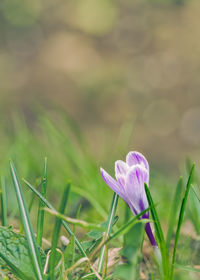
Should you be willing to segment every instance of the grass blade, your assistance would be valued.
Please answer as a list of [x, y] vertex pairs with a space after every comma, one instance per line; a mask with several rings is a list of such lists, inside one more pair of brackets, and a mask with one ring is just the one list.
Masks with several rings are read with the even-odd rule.
[[198, 268], [186, 266], [185, 265], [175, 264], [175, 267], [179, 268], [183, 270], [194, 272], [200, 273], [200, 269]]
[[[41, 200], [39, 200], [38, 214], [37, 223], [37, 242], [40, 247], [42, 244], [43, 231], [44, 217], [44, 202]], [[41, 184], [41, 195], [46, 198], [46, 193], [47, 175], [47, 158], [45, 158], [44, 165], [44, 169], [43, 176]]]
[[158, 240], [160, 247], [162, 258], [163, 273], [164, 279], [168, 279], [169, 271], [169, 263], [168, 254], [164, 237], [160, 222], [158, 216], [151, 194], [147, 185], [145, 183], [145, 189], [148, 201], [150, 207], [150, 211], [154, 222], [155, 228], [156, 236]]
[[1, 184], [2, 188], [1, 199], [1, 205], [2, 221], [2, 226], [7, 226], [7, 195], [6, 191], [5, 178], [3, 177], [1, 177]]
[[91, 229], [95, 230], [104, 231], [105, 229], [105, 227], [103, 227], [100, 225], [89, 223], [83, 220], [71, 218], [61, 214], [60, 212], [54, 211], [48, 208], [44, 208], [44, 210], [52, 215], [57, 217], [62, 220], [66, 221], [66, 222], [75, 226], [77, 226], [81, 227], [85, 229], [91, 230]]
[[[56, 220], [53, 234], [52, 241], [51, 251], [50, 258], [49, 266], [50, 272], [50, 279], [53, 280], [55, 279], [54, 272], [56, 257], [56, 250], [59, 237], [60, 230], [62, 221], [59, 217], [56, 217]], [[66, 206], [69, 194], [70, 187], [70, 183], [68, 183], [66, 188], [63, 194], [59, 209], [59, 213], [64, 214], [64, 213]]]
[[145, 183], [145, 189], [146, 193], [150, 208], [151, 214], [155, 224], [155, 229], [157, 237], [159, 241], [159, 243], [163, 243], [163, 242], [165, 243], [164, 237], [160, 222], [155, 207], [151, 194], [147, 185]]
[[173, 200], [171, 210], [170, 209], [169, 225], [167, 234], [166, 243], [167, 248], [169, 248], [171, 237], [172, 239], [173, 230], [176, 222], [176, 218], [178, 210], [179, 204], [176, 202], [179, 202], [181, 197], [182, 191], [183, 179], [181, 176], [178, 181], [176, 189]]
[[[114, 219], [119, 197], [116, 193], [114, 193], [110, 209], [109, 216], [107, 224], [106, 233], [107, 236], [109, 236], [111, 232], [113, 221]], [[99, 258], [98, 267], [98, 273], [100, 273], [102, 272], [105, 256], [105, 251], [106, 247], [104, 245], [103, 247]]]
[[39, 253], [33, 230], [31, 224], [27, 206], [23, 195], [21, 185], [18, 178], [15, 168], [12, 162], [10, 162], [11, 176], [12, 174], [13, 183], [15, 188], [17, 199], [23, 225], [25, 233], [27, 240], [29, 252], [34, 269], [36, 279], [41, 280], [43, 279], [41, 269], [41, 262]]
[[[69, 226], [65, 221], [62, 221], [62, 223], [64, 227], [67, 231], [70, 236], [74, 236], [75, 242], [80, 251], [83, 256], [83, 257], [87, 257], [87, 255], [81, 244], [77, 238], [74, 234], [70, 227]], [[24, 179], [23, 180], [29, 188], [30, 189], [42, 200], [47, 207], [54, 211], [56, 211], [56, 209], [41, 195], [29, 182]]]
[[173, 279], [174, 266], [176, 258], [176, 251], [180, 234], [180, 231], [183, 220], [184, 213], [186, 205], [187, 197], [188, 199], [189, 192], [191, 185], [192, 178], [194, 171], [195, 165], [194, 163], [190, 171], [189, 177], [187, 183], [185, 193], [182, 202], [180, 210], [179, 216], [176, 233], [175, 237], [174, 250], [173, 249], [172, 263], [171, 270], [170, 279]]

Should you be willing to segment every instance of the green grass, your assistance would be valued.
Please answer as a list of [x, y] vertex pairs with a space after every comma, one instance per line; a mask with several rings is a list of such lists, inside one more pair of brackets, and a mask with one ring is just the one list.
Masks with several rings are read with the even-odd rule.
[[[42, 244], [43, 231], [44, 223], [44, 209], [43, 209], [45, 204], [40, 200], [39, 203], [38, 209], [37, 226], [37, 242], [40, 247]], [[44, 197], [46, 197], [46, 193], [47, 177], [47, 158], [45, 158], [44, 165], [44, 170], [42, 179], [41, 184], [41, 195]]]
[[[138, 215], [133, 217], [129, 209], [124, 207], [124, 202], [105, 185], [99, 173], [99, 164], [91, 154], [80, 130], [70, 119], [62, 116], [56, 126], [46, 117], [42, 117], [34, 131], [30, 131], [25, 122], [17, 118], [14, 123], [14, 142], [7, 134], [7, 154], [3, 151], [0, 163], [1, 171], [1, 216], [2, 226], [0, 230], [0, 273], [5, 277], [10, 274], [20, 279], [43, 279], [66, 279], [70, 280], [87, 279], [114, 279], [135, 279], [140, 273], [141, 267], [147, 276], [151, 274], [151, 279], [161, 279], [165, 280], [180, 279], [189, 279], [188, 273], [193, 273], [194, 279], [199, 271], [192, 262], [184, 263], [185, 256], [181, 255], [181, 246], [192, 255], [192, 251], [184, 241], [186, 236], [181, 230], [186, 221], [194, 225], [194, 232], [198, 235], [199, 230], [198, 209], [200, 205], [198, 189], [199, 179], [197, 175], [194, 176], [194, 165], [190, 167], [189, 173], [184, 173], [172, 191], [173, 186], [171, 181], [162, 179], [161, 175], [153, 177], [153, 184], [145, 188], [150, 207]], [[114, 162], [117, 158], [123, 158], [128, 151], [128, 142], [125, 135], [131, 134], [130, 126], [124, 126], [115, 147], [120, 150], [120, 154], [110, 154], [100, 160], [112, 171]], [[148, 210], [151, 215], [149, 221], [155, 229], [155, 236], [159, 249], [151, 252], [151, 246], [144, 234], [144, 224], [148, 221], [139, 219]], [[16, 169], [12, 161], [10, 162], [11, 175], [9, 174], [8, 161], [9, 157], [15, 161]], [[10, 248], [4, 241], [9, 242], [10, 238], [15, 238]], [[111, 257], [117, 260], [116, 264], [110, 268]], [[143, 255], [143, 250], [146, 246], [149, 250], [148, 256]], [[113, 253], [112, 248], [121, 248], [120, 252]], [[68, 245], [61, 242], [60, 236], [68, 241]], [[26, 179], [20, 180], [17, 174], [18, 172]], [[23, 270], [20, 260], [26, 260]], [[198, 237], [194, 241], [191, 236], [192, 244], [198, 243]], [[23, 228], [21, 235], [19, 231], [21, 223]], [[17, 261], [13, 258], [18, 251]], [[70, 180], [70, 187], [65, 184]], [[48, 156], [48, 171], [47, 168], [47, 161], [46, 156]], [[192, 257], [188, 252], [188, 260]], [[13, 229], [6, 226], [13, 225]], [[192, 206], [195, 198], [195, 207]]]
[[36, 279], [41, 280], [43, 279], [42, 275], [41, 266], [41, 261], [33, 230], [30, 220], [28, 209], [25, 200], [22, 190], [20, 182], [18, 178], [18, 176], [13, 163], [11, 162], [10, 161], [11, 176], [12, 174], [13, 183], [15, 190], [18, 202], [18, 204], [25, 234], [27, 240], [27, 244], [29, 249], [29, 255], [32, 261], [33, 268], [35, 273]]

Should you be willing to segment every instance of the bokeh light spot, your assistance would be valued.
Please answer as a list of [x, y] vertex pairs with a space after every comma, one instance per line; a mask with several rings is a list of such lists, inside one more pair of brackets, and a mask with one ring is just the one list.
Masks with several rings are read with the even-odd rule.
[[76, 2], [75, 13], [72, 15], [71, 20], [73, 24], [83, 31], [89, 33], [96, 35], [100, 35], [104, 34], [112, 29], [115, 23], [117, 16], [117, 8], [113, 2], [109, 0], [79, 0], [77, 1]]

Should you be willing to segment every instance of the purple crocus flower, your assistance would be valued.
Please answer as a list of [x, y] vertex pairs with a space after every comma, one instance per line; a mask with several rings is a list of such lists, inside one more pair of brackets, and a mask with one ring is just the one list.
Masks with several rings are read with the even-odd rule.
[[[126, 162], [119, 160], [115, 162], [115, 174], [116, 180], [109, 175], [102, 167], [101, 170], [101, 174], [103, 178], [107, 185], [123, 199], [129, 206], [132, 212], [136, 215], [148, 208], [148, 203], [144, 186], [144, 182], [149, 186], [149, 165], [145, 157], [141, 153], [134, 151], [129, 152], [126, 158]], [[145, 226], [145, 230], [150, 241], [153, 247], [157, 247], [157, 245], [153, 234], [149, 222]], [[147, 211], [141, 218], [145, 219], [149, 219], [149, 214]]]

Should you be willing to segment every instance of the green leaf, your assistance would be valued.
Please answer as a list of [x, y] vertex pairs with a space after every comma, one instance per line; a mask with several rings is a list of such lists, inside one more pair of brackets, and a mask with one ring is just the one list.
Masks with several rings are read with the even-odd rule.
[[[75, 241], [75, 242], [81, 253], [84, 257], [87, 257], [87, 255], [83, 248], [82, 247], [81, 243], [79, 241], [69, 226], [66, 222], [62, 220], [62, 223], [64, 227], [67, 231], [70, 236], [73, 236], [74, 235]], [[30, 189], [43, 201], [46, 206], [54, 211], [56, 211], [54, 207], [37, 191], [31, 184], [24, 179], [23, 180]]]
[[[26, 239], [23, 235], [13, 232], [11, 227], [0, 227], [0, 265], [4, 266], [6, 265], [13, 273], [15, 275], [21, 279], [26, 280], [33, 280], [35, 279], [35, 275], [29, 255], [29, 253], [28, 244]], [[44, 267], [45, 263], [46, 256], [42, 250], [41, 248], [40, 251], [39, 251], [42, 263], [42, 267]]]
[[181, 224], [182, 226], [183, 218], [184, 214], [187, 200], [189, 193], [190, 188], [195, 166], [195, 164], [194, 163], [190, 171], [189, 177], [187, 183], [185, 193], [182, 202], [180, 210], [179, 216], [176, 233], [175, 238], [173, 253], [172, 260], [171, 270], [170, 279], [173, 279], [174, 266], [176, 258], [176, 252], [179, 238], [180, 234]]
[[[43, 231], [44, 217], [44, 211], [43, 209], [45, 205], [43, 201], [40, 200], [39, 203], [38, 211], [37, 226], [37, 242], [40, 247], [42, 244]], [[46, 193], [47, 175], [47, 158], [45, 158], [44, 164], [43, 179], [42, 177], [41, 188], [41, 195], [46, 198]]]
[[[54, 272], [56, 256], [56, 250], [59, 237], [60, 230], [62, 221], [59, 217], [56, 217], [56, 220], [54, 229], [53, 233], [51, 251], [49, 265], [50, 275], [50, 279], [53, 280], [55, 279]], [[68, 183], [66, 188], [63, 194], [59, 209], [59, 213], [63, 214], [65, 210], [69, 194], [70, 187], [70, 183]]]
[[36, 279], [41, 280], [43, 279], [42, 275], [41, 266], [41, 262], [39, 253], [33, 230], [31, 224], [27, 206], [23, 195], [21, 185], [18, 178], [15, 168], [12, 162], [10, 162], [11, 173], [16, 193], [17, 199], [23, 225], [28, 244], [29, 251], [29, 255], [31, 259], [35, 274]]

